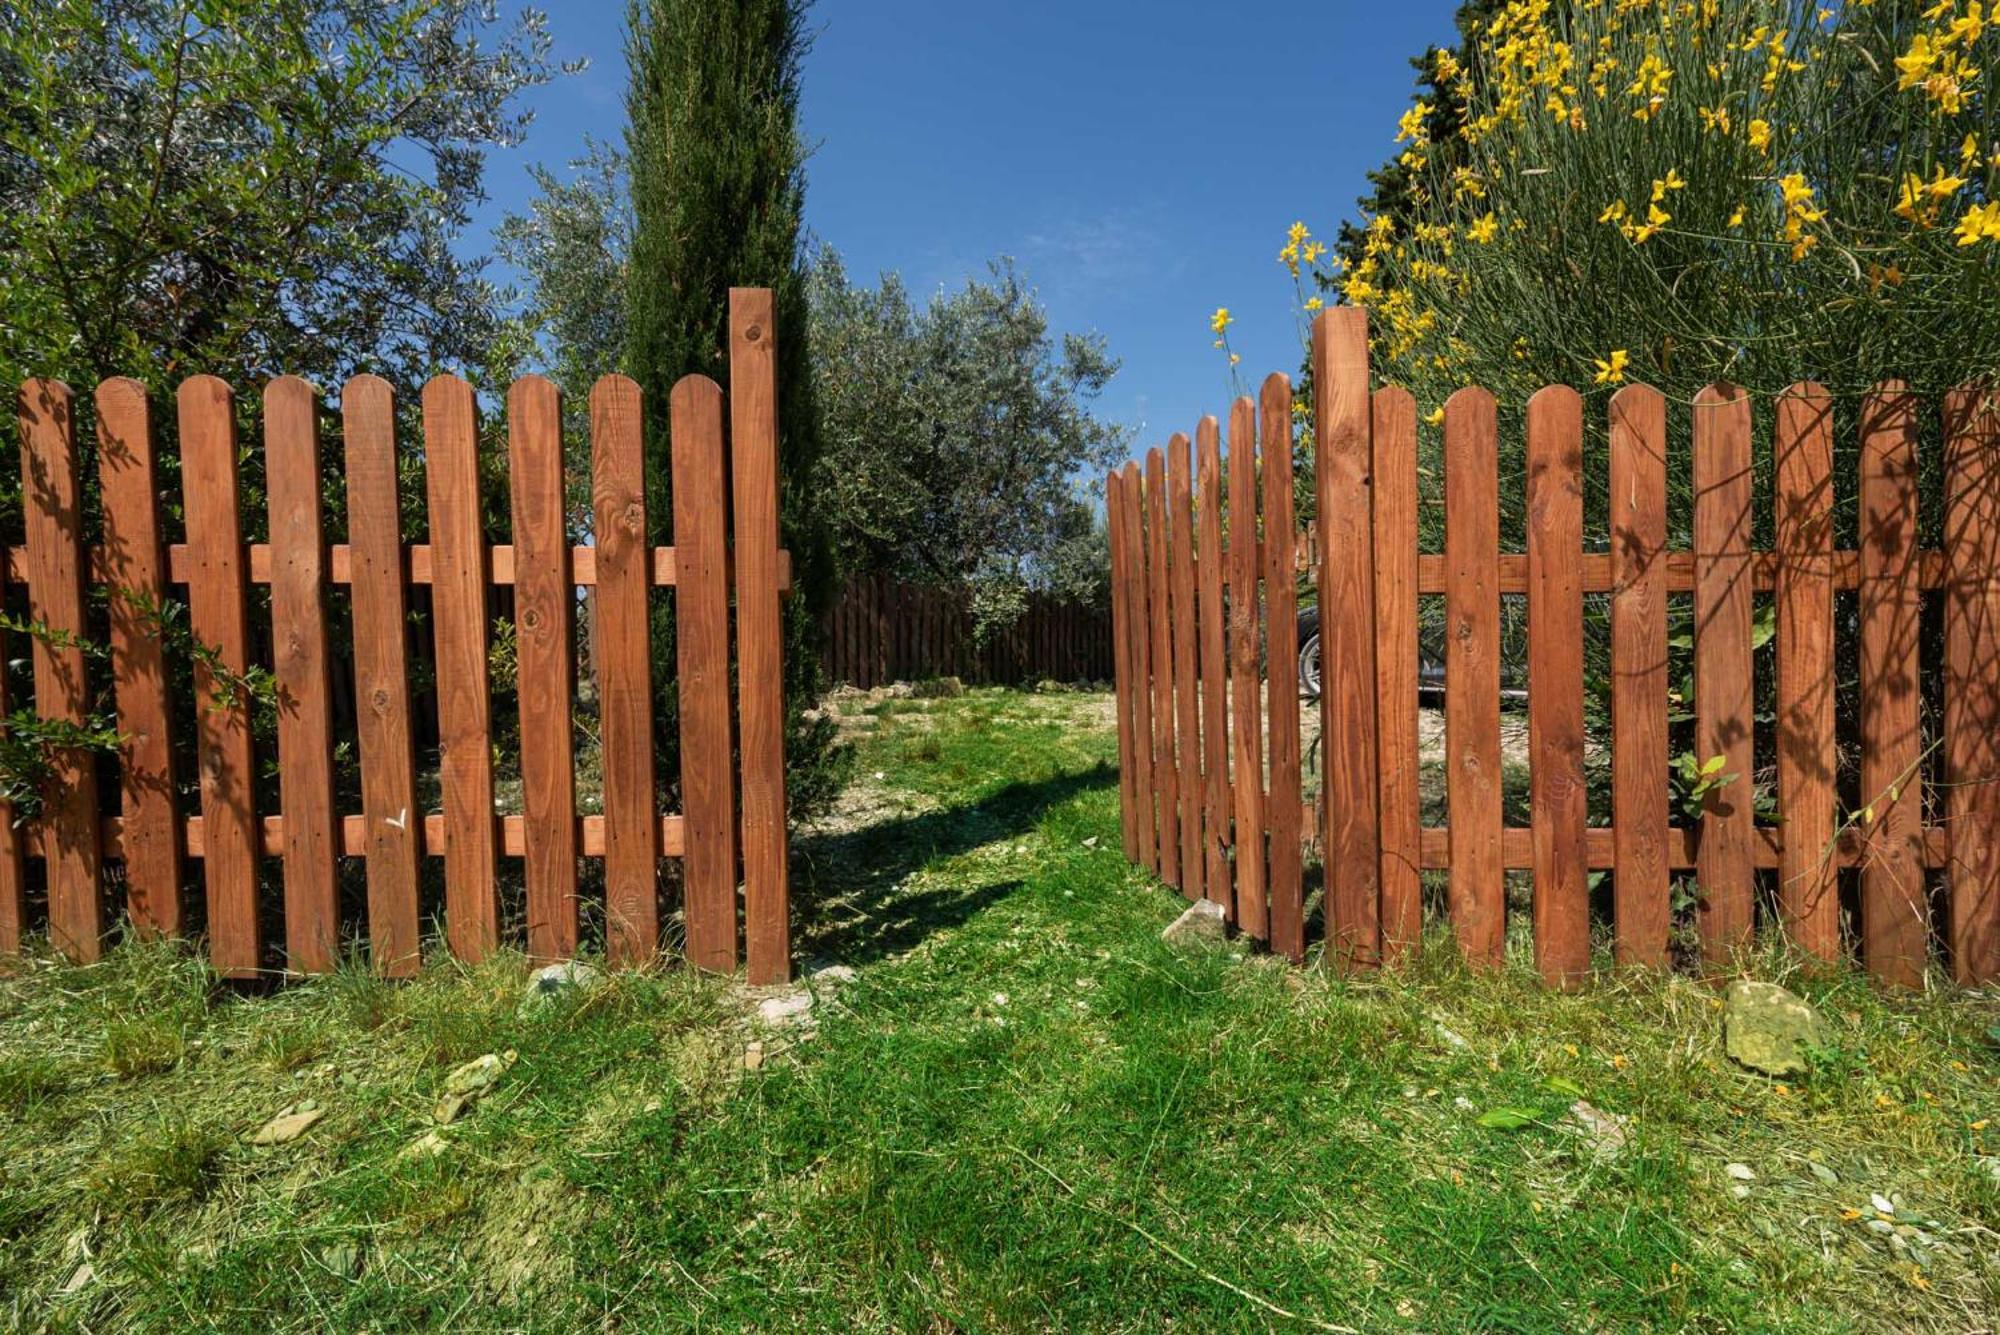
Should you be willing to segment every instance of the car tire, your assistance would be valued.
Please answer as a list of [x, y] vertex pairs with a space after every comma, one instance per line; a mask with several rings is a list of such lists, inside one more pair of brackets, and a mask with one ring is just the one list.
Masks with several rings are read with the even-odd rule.
[[1302, 610], [1298, 618], [1298, 644], [1297, 657], [1298, 687], [1303, 699], [1318, 699], [1322, 691], [1321, 641], [1318, 608]]

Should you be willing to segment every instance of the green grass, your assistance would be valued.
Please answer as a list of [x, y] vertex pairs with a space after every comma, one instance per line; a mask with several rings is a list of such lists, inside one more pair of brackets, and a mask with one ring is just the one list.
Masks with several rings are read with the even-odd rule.
[[[528, 1017], [517, 1013], [525, 965], [513, 957], [389, 986], [356, 969], [264, 997], [237, 997], [172, 948], [124, 948], [91, 969], [31, 959], [0, 988], [0, 1308], [12, 1322], [61, 1328], [390, 1329], [413, 1327], [993, 1330], [1469, 1329], [1958, 1330], [1992, 1324], [2000, 1307], [2000, 1052], [1987, 1037], [2000, 1005], [1947, 992], [1893, 999], [1851, 975], [1803, 976], [1775, 950], [1750, 965], [1812, 996], [1838, 1035], [1811, 1077], [1782, 1086], [1734, 1068], [1722, 1055], [1716, 990], [1686, 977], [1607, 977], [1577, 996], [1545, 992], [1523, 968], [1470, 978], [1437, 936], [1420, 964], [1388, 977], [1347, 981], [1231, 952], [1179, 953], [1158, 940], [1181, 902], [1123, 862], [1105, 697], [980, 691], [966, 698], [842, 704], [861, 762], [840, 816], [798, 846], [805, 957], [854, 965], [852, 982], [818, 985], [815, 1031], [761, 1032], [754, 995], [680, 970], [617, 977], [601, 991]], [[412, 1153], [452, 1065], [512, 1048], [519, 1063], [430, 1153]], [[1572, 1089], [1627, 1121], [1623, 1153], [1602, 1161], [1561, 1120]], [[1868, 1227], [1873, 1193], [1888, 1196], [1933, 1239], [1920, 1266]], [[269, 1116], [307, 1097], [332, 1111], [297, 1143], [259, 1149], [246, 1140]], [[1480, 1114], [1506, 1106], [1535, 1113], [1515, 1131], [1480, 1126]]]

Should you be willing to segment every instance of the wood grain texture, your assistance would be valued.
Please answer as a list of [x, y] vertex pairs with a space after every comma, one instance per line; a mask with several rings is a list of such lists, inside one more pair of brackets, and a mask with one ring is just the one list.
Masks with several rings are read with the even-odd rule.
[[616, 965], [641, 964], [655, 957], [660, 935], [658, 863], [662, 851], [655, 766], [653, 698], [648, 607], [647, 546], [641, 392], [634, 380], [614, 374], [597, 380], [590, 397], [594, 532], [599, 545], [600, 732], [605, 782], [603, 815], [608, 957]]
[[[126, 916], [140, 937], [179, 936], [184, 929], [182, 824], [176, 806], [177, 787], [163, 646], [157, 619], [168, 598], [165, 550], [160, 523], [158, 462], [146, 389], [136, 379], [116, 378], [104, 381], [96, 391], [99, 478], [102, 498], [103, 552], [117, 728], [121, 738], [119, 758]], [[0, 847], [0, 883], [5, 881], [8, 852]]]
[[1169, 515], [1169, 581], [1172, 591], [1172, 648], [1174, 667], [1177, 781], [1182, 889], [1188, 899], [1199, 900], [1208, 896], [1202, 831], [1206, 789], [1203, 782], [1198, 651], [1198, 610], [1195, 593], [1190, 445], [1184, 434], [1171, 436], [1167, 450], [1167, 507]]
[[265, 388], [266, 483], [273, 562], [271, 591], [274, 671], [276, 676], [280, 806], [286, 817], [283, 874], [288, 973], [323, 973], [335, 967], [341, 944], [335, 871], [336, 845], [332, 771], [332, 714], [325, 603], [325, 542], [321, 510], [317, 390], [299, 377], [274, 378]]
[[1460, 949], [1475, 966], [1496, 967], [1504, 957], [1505, 879], [1501, 853], [1502, 787], [1499, 729], [1499, 592], [1493, 575], [1498, 544], [1497, 422], [1494, 398], [1482, 388], [1458, 390], [1445, 404], [1447, 556], [1451, 569], [1447, 603], [1447, 709], [1446, 782], [1451, 836], [1450, 913]]
[[[26, 830], [18, 821], [15, 804], [0, 801], [0, 955], [18, 955], [29, 926], [26, 867]], [[6, 681], [6, 672], [0, 670], [0, 716], [11, 714], [13, 707]], [[13, 636], [0, 626], [0, 663], [11, 661]], [[8, 596], [6, 577], [0, 573], [0, 601]]]
[[1293, 545], [1294, 519], [1292, 432], [1293, 391], [1288, 377], [1274, 373], [1262, 383], [1259, 406], [1260, 453], [1263, 465], [1264, 542], [1263, 546], [1266, 605], [1267, 683], [1266, 705], [1270, 753], [1266, 816], [1269, 844], [1270, 941], [1272, 950], [1300, 964], [1304, 959], [1300, 713], [1297, 667], [1297, 577]]
[[1239, 928], [1257, 940], [1269, 939], [1265, 867], [1260, 650], [1260, 626], [1256, 404], [1243, 396], [1232, 405], [1229, 432], [1228, 479], [1229, 535], [1229, 647], [1233, 726], [1231, 739], [1234, 840], [1235, 903]]
[[728, 510], [723, 435], [723, 394], [717, 383], [704, 377], [686, 377], [673, 388], [671, 402], [674, 531], [684, 574], [676, 596], [682, 806], [690, 837], [684, 872], [687, 955], [698, 968], [732, 971], [737, 963], [737, 826], [733, 777], [734, 749], [729, 673], [729, 589], [726, 567]]
[[1667, 592], [1663, 558], [1667, 513], [1665, 400], [1649, 385], [1628, 385], [1612, 396], [1609, 409], [1609, 519], [1614, 585], [1611, 599], [1612, 789], [1616, 858], [1614, 879], [1615, 959], [1621, 965], [1665, 966], [1671, 922], [1670, 877], [1665, 846], [1669, 818], [1667, 706]]
[[1945, 600], [1947, 676], [1945, 698], [1946, 813], [1951, 842], [1948, 871], [1949, 912], [1946, 934], [1953, 976], [1962, 985], [1983, 986], [2000, 977], [2000, 409], [1991, 390], [1961, 387], [1945, 396], [1946, 494], [1945, 549], [1951, 577]]
[[742, 770], [741, 778], [747, 971], [751, 985], [783, 982], [791, 977], [791, 959], [780, 610], [776, 589], [778, 526], [778, 412], [775, 361], [777, 340], [788, 335], [776, 327], [769, 289], [731, 290], [731, 481], [733, 485]]
[[1175, 735], [1176, 705], [1173, 610], [1168, 564], [1168, 510], [1165, 462], [1160, 448], [1149, 450], [1146, 463], [1147, 553], [1153, 694], [1152, 711], [1154, 726], [1154, 785], [1159, 807], [1158, 834], [1161, 878], [1178, 889], [1183, 883], [1180, 849], [1180, 801], [1179, 764]]
[[1747, 564], [1752, 542], [1751, 408], [1747, 395], [1737, 386], [1714, 385], [1699, 391], [1694, 406], [1693, 442], [1697, 752], [1703, 764], [1722, 756], [1722, 773], [1736, 776], [1729, 784], [1709, 791], [1700, 827], [1698, 925], [1705, 964], [1720, 965], [1751, 942], [1754, 886], [1749, 847], [1754, 834], [1753, 746], [1754, 676], [1750, 641], [1753, 609]]
[[1774, 441], [1776, 491], [1775, 544], [1781, 562], [1776, 596], [1778, 804], [1783, 833], [1778, 905], [1785, 929], [1800, 948], [1821, 960], [1833, 961], [1840, 952], [1839, 887], [1830, 852], [1839, 818], [1836, 790], [1838, 758], [1836, 749], [1832, 553], [1833, 541], [1833, 399], [1821, 386], [1802, 382], [1777, 396]]
[[[226, 683], [199, 657], [192, 672], [210, 961], [221, 976], [254, 977], [261, 964], [262, 943], [257, 906], [259, 846], [251, 781], [254, 771], [248, 700], [226, 700]], [[213, 376], [196, 376], [181, 384], [178, 399], [184, 514], [191, 541], [187, 592], [192, 636], [214, 652], [214, 665], [229, 674], [242, 674], [249, 664], [245, 566], [238, 502], [237, 450], [231, 389]]]
[[1380, 777], [1380, 876], [1382, 953], [1385, 964], [1396, 962], [1419, 947], [1422, 933], [1422, 891], [1419, 867], [1418, 714], [1419, 651], [1417, 626], [1418, 478], [1416, 403], [1407, 390], [1387, 386], [1373, 395], [1374, 483], [1374, 562], [1376, 610], [1376, 691]]
[[1928, 950], [1928, 908], [1925, 881], [1923, 812], [1925, 748], [1919, 678], [1922, 596], [1918, 586], [1917, 529], [1919, 511], [1916, 400], [1902, 383], [1891, 380], [1864, 399], [1860, 417], [1860, 545], [1863, 573], [1860, 595], [1860, 796], [1868, 855], [1861, 872], [1861, 934], [1864, 961], [1872, 977], [1885, 984], [1910, 988], [1922, 984]]
[[399, 498], [395, 403], [389, 382], [371, 374], [350, 378], [341, 395], [349, 536], [354, 570], [352, 593], [354, 671], [365, 837], [364, 847], [371, 958], [376, 971], [388, 977], [412, 977], [421, 966], [418, 880], [422, 821], [416, 804], [407, 640], [408, 614]]
[[1322, 685], [1322, 801], [1328, 949], [1336, 967], [1368, 967], [1380, 960], [1380, 877], [1375, 588], [1373, 569], [1373, 466], [1367, 320], [1361, 308], [1342, 306], [1323, 311], [1315, 322], [1312, 352], [1315, 394]]
[[1590, 963], [1589, 885], [1585, 846], [1589, 807], [1584, 767], [1583, 605], [1580, 574], [1583, 527], [1582, 478], [1583, 401], [1568, 386], [1549, 386], [1530, 398], [1527, 411], [1527, 551], [1530, 575], [1528, 602], [1529, 626], [1531, 819], [1534, 836], [1533, 911], [1535, 963], [1545, 982], [1571, 987], [1588, 974]]
[[514, 382], [507, 397], [511, 515], [517, 562], [514, 609], [523, 809], [528, 839], [524, 868], [527, 940], [530, 957], [541, 962], [570, 958], [577, 950], [579, 924], [573, 697], [575, 652], [573, 629], [574, 588], [569, 568], [560, 394], [550, 380], [528, 375]]
[[454, 956], [472, 963], [482, 959], [500, 944], [488, 654], [489, 606], [487, 548], [480, 507], [476, 410], [470, 385], [455, 376], [437, 376], [424, 386], [422, 400], [434, 574], [433, 602], [445, 839], [447, 940]]
[[1208, 898], [1223, 905], [1228, 922], [1238, 922], [1230, 857], [1231, 815], [1227, 706], [1229, 689], [1223, 587], [1226, 558], [1222, 541], [1220, 431], [1216, 418], [1204, 417], [1197, 430], [1197, 510], [1198, 654], [1202, 723], [1204, 784], [1203, 825], [1204, 877]]
[[[87, 636], [81, 464], [76, 441], [73, 397], [67, 385], [47, 379], [24, 382], [16, 400], [21, 446], [21, 486], [29, 565], [30, 616], [52, 633], [33, 637], [32, 654], [37, 716], [44, 719], [83, 724], [93, 707], [83, 645]], [[65, 748], [50, 754], [43, 792], [43, 819], [52, 837], [45, 856], [50, 943], [67, 958], [80, 962], [94, 962], [101, 954], [103, 932], [101, 827], [92, 753]]]

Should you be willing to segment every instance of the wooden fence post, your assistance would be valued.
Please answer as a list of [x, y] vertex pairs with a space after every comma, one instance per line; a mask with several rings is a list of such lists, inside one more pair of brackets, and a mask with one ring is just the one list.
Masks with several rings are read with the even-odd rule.
[[1154, 788], [1159, 804], [1158, 836], [1161, 878], [1178, 889], [1183, 883], [1179, 828], [1181, 799], [1175, 736], [1176, 700], [1172, 623], [1173, 607], [1169, 594], [1166, 485], [1164, 456], [1157, 446], [1148, 452], [1146, 467], [1148, 600], [1151, 643]]
[[121, 807], [120, 852], [126, 868], [126, 913], [139, 936], [179, 936], [184, 929], [183, 878], [184, 833], [178, 809], [162, 636], [156, 623], [167, 602], [166, 553], [160, 530], [157, 457], [146, 390], [136, 379], [116, 378], [103, 381], [96, 393], [106, 581], [112, 586], [108, 608], [118, 730], [124, 740], [120, 753]]
[[1667, 585], [1663, 552], [1666, 534], [1665, 401], [1658, 391], [1642, 384], [1621, 388], [1610, 400], [1609, 468], [1611, 560], [1614, 589], [1611, 602], [1612, 762], [1615, 958], [1620, 965], [1665, 965], [1670, 929], [1667, 774]]
[[1369, 967], [1380, 960], [1379, 794], [1373, 510], [1373, 451], [1366, 314], [1360, 308], [1343, 306], [1322, 311], [1315, 324], [1313, 346], [1320, 565], [1319, 579], [1322, 677], [1322, 810], [1329, 958], [1339, 967]]
[[597, 561], [601, 692], [600, 713], [604, 777], [605, 864], [607, 953], [612, 964], [643, 964], [656, 954], [660, 935], [658, 880], [660, 835], [654, 749], [649, 608], [653, 564], [645, 507], [641, 393], [634, 380], [612, 374], [597, 381], [591, 392], [592, 496]]
[[754, 985], [787, 982], [791, 972], [780, 610], [777, 578], [778, 526], [776, 338], [772, 292], [762, 288], [731, 291], [731, 337], [732, 479], [735, 492], [735, 549], [742, 756], [742, 801], [748, 979]]
[[1818, 384], [1796, 384], [1778, 397], [1773, 442], [1776, 478], [1777, 755], [1781, 845], [1778, 899], [1785, 928], [1800, 948], [1825, 961], [1840, 953], [1839, 884], [1833, 841], [1839, 820], [1835, 789], [1838, 765], [1834, 692], [1833, 467], [1832, 397]]
[[1202, 841], [1203, 789], [1197, 649], [1197, 610], [1195, 599], [1191, 482], [1188, 438], [1178, 433], [1169, 439], [1167, 462], [1167, 492], [1169, 560], [1168, 574], [1172, 592], [1172, 651], [1174, 668], [1177, 787], [1179, 798], [1179, 851], [1183, 891], [1190, 900], [1206, 898], [1205, 865]]
[[1380, 766], [1380, 879], [1382, 955], [1385, 963], [1393, 963], [1421, 944], [1422, 921], [1418, 730], [1418, 469], [1415, 400], [1406, 390], [1386, 386], [1373, 394], [1374, 494], [1373, 563], [1376, 605], [1376, 689]]
[[1861, 643], [1860, 652], [1861, 801], [1868, 816], [1862, 830], [1867, 849], [1862, 870], [1862, 948], [1868, 971], [1878, 981], [1907, 988], [1922, 984], [1929, 937], [1923, 821], [1924, 791], [1922, 701], [1919, 689], [1922, 600], [1916, 522], [1919, 513], [1915, 401], [1901, 381], [1883, 383], [1864, 400], [1860, 422]]
[[178, 396], [183, 495], [190, 560], [188, 591], [191, 634], [216, 652], [213, 663], [198, 657], [193, 677], [201, 810], [201, 838], [211, 964], [225, 977], [253, 977], [261, 966], [262, 942], [257, 903], [258, 860], [262, 851], [251, 788], [254, 775], [248, 699], [235, 698], [217, 672], [240, 676], [248, 667], [247, 573], [238, 506], [237, 452], [231, 389], [220, 379], [202, 374], [183, 382]]
[[1222, 547], [1220, 447], [1218, 421], [1212, 416], [1203, 418], [1198, 427], [1198, 658], [1203, 736], [1205, 885], [1208, 897], [1223, 906], [1228, 922], [1237, 922], [1237, 909], [1231, 880], [1229, 762], [1227, 707], [1228, 687], [1223, 591], [1226, 557]]
[[671, 403], [674, 533], [677, 568], [676, 608], [682, 804], [686, 835], [683, 878], [687, 957], [697, 968], [732, 971], [737, 963], [737, 835], [729, 665], [728, 519], [722, 389], [708, 377], [688, 376], [673, 387]]
[[1124, 545], [1124, 514], [1121, 495], [1124, 479], [1115, 469], [1107, 474], [1105, 483], [1106, 515], [1111, 573], [1110, 578], [1114, 621], [1121, 634], [1115, 663], [1114, 688], [1119, 764], [1120, 823], [1123, 853], [1129, 862], [1139, 862], [1138, 817], [1136, 802], [1136, 752], [1130, 711], [1133, 683], [1122, 636], [1131, 619], [1126, 591], [1129, 576]]
[[423, 816], [416, 804], [407, 643], [407, 610], [393, 394], [388, 382], [370, 374], [350, 378], [342, 392], [351, 573], [357, 728], [360, 749], [365, 862], [371, 954], [376, 971], [390, 977], [414, 975], [420, 966], [419, 881]]
[[1295, 531], [1293, 485], [1292, 387], [1288, 378], [1275, 373], [1264, 380], [1260, 394], [1260, 448], [1264, 477], [1264, 573], [1266, 604], [1267, 686], [1266, 704], [1270, 740], [1269, 785], [1266, 815], [1269, 833], [1270, 948], [1298, 963], [1304, 960], [1302, 856], [1301, 842], [1303, 818], [1297, 642], [1297, 594], [1299, 537]]
[[297, 376], [272, 379], [264, 393], [268, 503], [271, 541], [271, 594], [277, 703], [280, 804], [283, 816], [283, 878], [288, 972], [327, 973], [336, 962], [341, 942], [334, 866], [338, 850], [332, 783], [332, 722], [325, 608], [326, 550], [321, 514], [317, 391]]
[[[91, 704], [84, 653], [86, 565], [83, 537], [82, 482], [76, 445], [73, 395], [60, 381], [30, 380], [20, 388], [17, 407], [22, 452], [21, 473], [32, 615], [50, 634], [34, 637], [32, 647], [37, 714], [44, 719], [82, 724]], [[99, 958], [103, 933], [101, 838], [93, 756], [87, 752], [63, 747], [53, 753], [45, 783], [46, 859], [51, 944], [71, 959], [87, 962]]]
[[515, 381], [507, 398], [511, 511], [515, 557], [515, 614], [523, 813], [527, 936], [530, 956], [539, 961], [567, 959], [576, 952], [579, 932], [574, 736], [571, 708], [575, 669], [573, 618], [575, 595], [566, 517], [560, 394], [552, 382], [532, 374]]
[[1980, 986], [2000, 978], [2000, 414], [1991, 389], [1966, 387], [1946, 395], [1946, 614], [1947, 668], [1945, 730], [1950, 903], [1947, 936], [1954, 978], [1963, 985]]
[[1125, 554], [1126, 621], [1124, 628], [1125, 651], [1132, 687], [1128, 700], [1121, 700], [1121, 717], [1129, 717], [1132, 736], [1138, 850], [1144, 865], [1158, 875], [1161, 869], [1155, 786], [1158, 765], [1153, 753], [1155, 734], [1152, 716], [1153, 691], [1147, 569], [1142, 521], [1143, 491], [1137, 463], [1129, 462], [1123, 467], [1118, 499], [1123, 518], [1121, 536]]
[[1567, 987], [1579, 982], [1590, 968], [1590, 945], [1584, 707], [1582, 553], [1583, 515], [1581, 467], [1583, 428], [1581, 396], [1568, 386], [1549, 386], [1530, 398], [1527, 411], [1527, 546], [1529, 618], [1530, 746], [1533, 864], [1533, 935], [1536, 964], [1545, 981]]
[[1451, 918], [1463, 955], [1478, 968], [1498, 966], [1504, 957], [1505, 887], [1499, 697], [1498, 474], [1496, 408], [1492, 394], [1472, 386], [1455, 392], [1445, 405], [1447, 562], [1447, 639], [1446, 776], [1449, 817], [1449, 894]]
[[1246, 395], [1232, 405], [1229, 433], [1228, 480], [1229, 647], [1232, 706], [1235, 721], [1232, 733], [1235, 898], [1236, 921], [1254, 939], [1269, 940], [1264, 828], [1262, 714], [1259, 707], [1260, 609], [1256, 406]]
[[476, 412], [471, 386], [455, 376], [437, 376], [424, 387], [422, 398], [432, 539], [433, 594], [444, 820], [447, 937], [454, 956], [473, 963], [484, 958], [500, 943], [488, 658], [489, 556], [480, 510]]
[[1704, 765], [1722, 756], [1722, 769], [1733, 781], [1709, 792], [1699, 832], [1698, 871], [1703, 898], [1697, 914], [1704, 962], [1714, 967], [1751, 941], [1753, 900], [1753, 712], [1751, 520], [1752, 500], [1751, 417], [1748, 397], [1737, 387], [1716, 385], [1702, 390], [1695, 400], [1692, 456], [1695, 500], [1697, 754]]

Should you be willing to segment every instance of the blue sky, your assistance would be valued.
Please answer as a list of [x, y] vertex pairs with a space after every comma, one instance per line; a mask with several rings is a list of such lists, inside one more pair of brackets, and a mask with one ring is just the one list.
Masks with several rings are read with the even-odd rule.
[[[857, 280], [894, 268], [917, 293], [958, 286], [997, 255], [1013, 255], [1061, 329], [1102, 333], [1124, 367], [1098, 405], [1103, 415], [1138, 429], [1140, 449], [1227, 407], [1228, 371], [1207, 330], [1211, 311], [1226, 304], [1239, 320], [1231, 332], [1249, 380], [1299, 362], [1290, 279], [1274, 258], [1294, 218], [1330, 238], [1365, 186], [1364, 173], [1386, 156], [1412, 84], [1407, 58], [1452, 36], [1450, 1], [1274, 3], [1244, 0], [1019, 0], [1000, 6], [954, 0], [818, 0], [812, 19], [819, 34], [805, 71], [803, 131], [815, 149], [808, 168], [807, 225], [841, 251]], [[526, 143], [489, 161], [490, 203], [466, 248], [490, 249], [483, 227], [526, 204], [529, 162], [567, 163], [590, 136], [622, 135], [624, 0], [577, 0], [551, 9], [558, 58], [589, 57], [591, 69], [531, 93], [537, 117]]]

